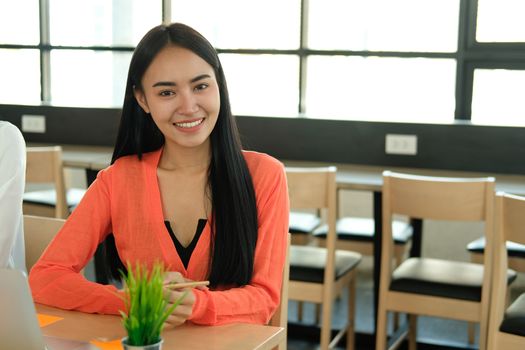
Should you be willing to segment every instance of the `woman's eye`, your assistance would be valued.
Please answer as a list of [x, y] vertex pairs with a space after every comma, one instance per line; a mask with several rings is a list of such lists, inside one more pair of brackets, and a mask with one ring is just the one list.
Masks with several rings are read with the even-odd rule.
[[158, 94], [161, 96], [170, 96], [174, 95], [174, 92], [172, 91], [166, 90], [168, 91], [162, 91]]
[[208, 86], [208, 84], [203, 83], [198, 85], [195, 88], [196, 91], [200, 91], [206, 89]]

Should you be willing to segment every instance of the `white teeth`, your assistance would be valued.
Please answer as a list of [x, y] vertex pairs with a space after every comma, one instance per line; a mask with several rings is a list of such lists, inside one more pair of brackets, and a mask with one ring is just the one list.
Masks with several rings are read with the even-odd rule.
[[200, 125], [203, 121], [205, 119], [201, 119], [193, 122], [183, 123], [174, 123], [177, 127], [186, 128], [191, 128]]

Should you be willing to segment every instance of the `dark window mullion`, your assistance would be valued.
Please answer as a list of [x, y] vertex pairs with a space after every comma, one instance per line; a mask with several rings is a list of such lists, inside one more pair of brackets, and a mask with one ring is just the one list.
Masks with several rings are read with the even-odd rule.
[[50, 51], [49, 47], [50, 43], [50, 34], [49, 4], [49, 0], [39, 0], [39, 16], [40, 24], [39, 28], [40, 36], [40, 70], [41, 74], [40, 78], [41, 92], [41, 102], [50, 102], [51, 98], [51, 92]]
[[457, 63], [456, 78], [456, 87], [455, 96], [456, 100], [455, 117], [456, 120], [471, 120], [471, 111], [473, 80], [472, 68], [468, 61], [468, 50], [471, 41], [475, 35], [475, 30], [477, 1], [474, 3], [469, 0], [460, 0], [460, 13], [458, 33]]
[[309, 4], [308, 0], [301, 0], [300, 11], [300, 36], [299, 59], [299, 73], [298, 92], [299, 96], [298, 109], [298, 113], [300, 116], [305, 114], [306, 110], [306, 105], [305, 101], [306, 99], [307, 71], [307, 58], [306, 51], [308, 43], [308, 39], [307, 35], [308, 31], [308, 18]]
[[161, 0], [162, 2], [162, 22], [165, 24], [169, 24], [172, 22], [171, 15], [171, 7], [172, 1], [170, 0]]

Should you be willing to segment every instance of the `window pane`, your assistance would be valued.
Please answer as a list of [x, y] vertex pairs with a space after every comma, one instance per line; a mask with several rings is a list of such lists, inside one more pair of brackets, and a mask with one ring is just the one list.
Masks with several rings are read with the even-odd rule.
[[453, 121], [455, 105], [455, 60], [447, 59], [358, 57], [311, 56], [308, 60], [307, 68], [308, 74], [306, 97], [307, 115], [317, 118], [349, 119], [431, 123], [447, 123]]
[[0, 75], [1, 79], [0, 90], [0, 103], [27, 104], [40, 104], [40, 67], [39, 54], [38, 50], [20, 49], [0, 49]]
[[231, 100], [232, 110], [235, 115], [285, 116], [297, 116], [298, 102], [298, 57], [286, 55], [250, 55], [222, 54], [220, 57], [225, 73]]
[[477, 24], [476, 39], [479, 42], [525, 42], [525, 29], [523, 15], [525, 12], [525, 2], [522, 0], [478, 0]]
[[471, 119], [473, 123], [480, 124], [498, 125], [525, 126], [525, 100], [523, 97], [525, 89], [525, 71], [521, 70], [489, 69], [476, 69], [474, 72], [474, 80]]
[[88, 46], [135, 46], [148, 30], [161, 23], [161, 1], [133, 0], [49, 0], [50, 6], [50, 40], [53, 45]]
[[124, 52], [114, 52], [83, 50], [52, 50], [51, 55], [51, 102], [55, 105], [78, 106], [117, 107], [122, 106], [127, 73], [132, 53]]
[[299, 47], [300, 13], [300, 0], [267, 0], [263, 1], [227, 0], [222, 1], [212, 0], [191, 1], [183, 0], [172, 0], [172, 21], [185, 23], [193, 27], [206, 37], [217, 48], [276, 49], [295, 49]]
[[6, 1], [0, 2], [0, 43], [5, 44], [20, 44], [33, 45], [39, 43], [39, 0], [18, 0], [16, 1]]
[[386, 0], [310, 0], [309, 17], [308, 46], [313, 49], [332, 50], [397, 51], [432, 52], [455, 52], [457, 48], [459, 9], [459, 0], [450, 0], [446, 1], [438, 0], [400, 0], [396, 1]]

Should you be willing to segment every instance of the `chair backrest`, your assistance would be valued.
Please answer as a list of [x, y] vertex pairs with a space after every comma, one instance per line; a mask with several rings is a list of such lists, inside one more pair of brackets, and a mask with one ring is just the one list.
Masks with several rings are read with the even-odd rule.
[[293, 167], [287, 167], [286, 172], [290, 204], [290, 210], [303, 209], [307, 209], [326, 210], [326, 221], [328, 225], [328, 230], [326, 242], [327, 254], [326, 265], [324, 277], [324, 281], [333, 281], [335, 273], [336, 226], [337, 197], [336, 174], [337, 168], [333, 166], [328, 167], [313, 167], [309, 168]]
[[40, 257], [50, 242], [61, 228], [66, 220], [54, 218], [24, 215], [24, 238], [25, 244], [26, 266], [28, 273], [32, 267]]
[[289, 274], [289, 250], [291, 238], [289, 233], [288, 235], [287, 242], [287, 247], [285, 263], [283, 271], [283, 275], [282, 284], [281, 290], [280, 303], [269, 323], [272, 326], [282, 327], [286, 329], [288, 321], [288, 296]]
[[[485, 237], [487, 241], [487, 250], [488, 256], [492, 256], [491, 250], [493, 246], [493, 220], [495, 180], [491, 177], [483, 178], [462, 178], [421, 176], [384, 171], [383, 176], [383, 208], [382, 266], [390, 266], [386, 263], [392, 260], [393, 241], [392, 236], [392, 225], [388, 224], [392, 222], [394, 214], [404, 215], [414, 218], [440, 220], [483, 221], [485, 225]], [[491, 268], [491, 259], [486, 259], [485, 264], [486, 271], [485, 276], [487, 280], [483, 285], [488, 285]], [[385, 271], [389, 276], [391, 271]], [[387, 277], [388, 286], [390, 281]]]
[[494, 276], [492, 285], [489, 336], [489, 343], [492, 343], [492, 348], [496, 348], [492, 338], [498, 330], [503, 319], [507, 301], [508, 277], [507, 278], [508, 260], [508, 253], [505, 242], [510, 241], [521, 244], [525, 244], [525, 197], [512, 195], [501, 192], [496, 193], [495, 208], [495, 221], [494, 258], [493, 262], [494, 270]]
[[51, 146], [49, 147], [27, 147], [26, 174], [26, 183], [53, 183], [55, 188], [56, 196], [55, 217], [60, 218], [67, 218], [69, 211], [67, 202], [62, 160], [62, 148], [59, 146]]

